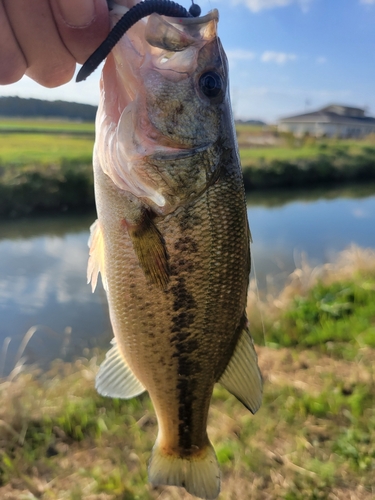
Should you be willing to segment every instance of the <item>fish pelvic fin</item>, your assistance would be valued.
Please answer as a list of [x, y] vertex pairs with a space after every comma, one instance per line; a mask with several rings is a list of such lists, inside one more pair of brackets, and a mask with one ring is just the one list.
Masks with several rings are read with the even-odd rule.
[[133, 245], [133, 248], [147, 280], [162, 289], [165, 289], [169, 281], [169, 268], [168, 255], [165, 242], [163, 237], [147, 211], [143, 211], [141, 219], [135, 225], [124, 219], [124, 224], [127, 229]]
[[242, 403], [254, 414], [258, 410], [261, 405], [262, 399], [262, 377], [258, 365], [258, 360], [253, 341], [247, 326], [245, 326], [241, 333], [236, 345], [234, 352], [224, 372], [218, 382], [222, 385]]
[[143, 393], [145, 389], [141, 383], [133, 373], [127, 364], [116, 343], [115, 339], [112, 340], [113, 347], [107, 352], [106, 357], [100, 367], [96, 377], [95, 387], [99, 394], [108, 397], [126, 399], [130, 399]]
[[88, 285], [91, 281], [92, 292], [94, 292], [96, 288], [99, 272], [101, 273], [103, 286], [106, 291], [108, 290], [107, 280], [104, 268], [104, 240], [98, 219], [90, 226], [90, 235], [88, 243], [89, 249], [89, 257], [87, 271], [87, 281]]
[[152, 485], [168, 485], [184, 487], [188, 493], [200, 498], [210, 500], [216, 499], [220, 492], [220, 471], [216, 455], [211, 443], [197, 453], [188, 457], [184, 457], [164, 452], [157, 441], [154, 446], [148, 469], [149, 479]]

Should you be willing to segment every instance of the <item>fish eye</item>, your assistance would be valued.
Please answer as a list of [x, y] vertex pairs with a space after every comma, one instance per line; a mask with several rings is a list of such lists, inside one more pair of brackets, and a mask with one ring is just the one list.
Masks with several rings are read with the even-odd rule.
[[199, 86], [202, 92], [208, 97], [212, 98], [216, 97], [221, 93], [223, 86], [222, 78], [219, 74], [213, 71], [209, 71], [203, 74], [202, 74], [199, 80]]

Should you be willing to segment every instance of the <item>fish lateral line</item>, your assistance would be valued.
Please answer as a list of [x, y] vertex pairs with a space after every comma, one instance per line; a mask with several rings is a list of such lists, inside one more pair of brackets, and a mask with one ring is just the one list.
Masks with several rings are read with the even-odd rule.
[[135, 24], [143, 18], [155, 13], [166, 16], [179, 18], [195, 17], [199, 17], [201, 13], [201, 8], [192, 0], [192, 5], [188, 11], [183, 7], [177, 3], [171, 0], [144, 0], [128, 10], [112, 29], [106, 38], [101, 44], [85, 62], [79, 71], [76, 78], [76, 83], [86, 80], [106, 58], [125, 33]]

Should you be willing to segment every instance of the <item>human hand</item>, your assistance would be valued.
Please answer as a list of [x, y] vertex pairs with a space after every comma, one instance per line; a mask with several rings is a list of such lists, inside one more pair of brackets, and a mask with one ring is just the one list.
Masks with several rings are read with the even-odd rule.
[[52, 88], [61, 85], [70, 81], [74, 74], [76, 62], [83, 63], [105, 38], [109, 31], [109, 14], [106, 0], [0, 0], [0, 84], [4, 85], [16, 82], [25, 74], [43, 86]]

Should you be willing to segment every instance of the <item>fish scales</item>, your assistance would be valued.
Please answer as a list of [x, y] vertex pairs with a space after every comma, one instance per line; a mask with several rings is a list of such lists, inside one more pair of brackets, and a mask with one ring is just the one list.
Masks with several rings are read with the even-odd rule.
[[[152, 483], [183, 486], [191, 493], [202, 498], [216, 498], [220, 490], [220, 474], [215, 454], [207, 434], [207, 418], [214, 384], [219, 381], [254, 413], [261, 403], [261, 379], [245, 313], [250, 267], [249, 232], [244, 191], [228, 91], [227, 62], [216, 34], [217, 12], [213, 12], [191, 23], [154, 15], [133, 30], [120, 48], [108, 57], [103, 73], [94, 157], [95, 192], [98, 220], [92, 227], [88, 274], [94, 288], [100, 271], [107, 294], [111, 321], [116, 341], [99, 370], [96, 386], [106, 396], [129, 398], [148, 390], [156, 413], [159, 430], [149, 466], [149, 476]], [[157, 35], [160, 31], [164, 45], [173, 34], [173, 51], [160, 49]], [[183, 50], [177, 48], [181, 37]], [[150, 23], [154, 31], [147, 35]]]

